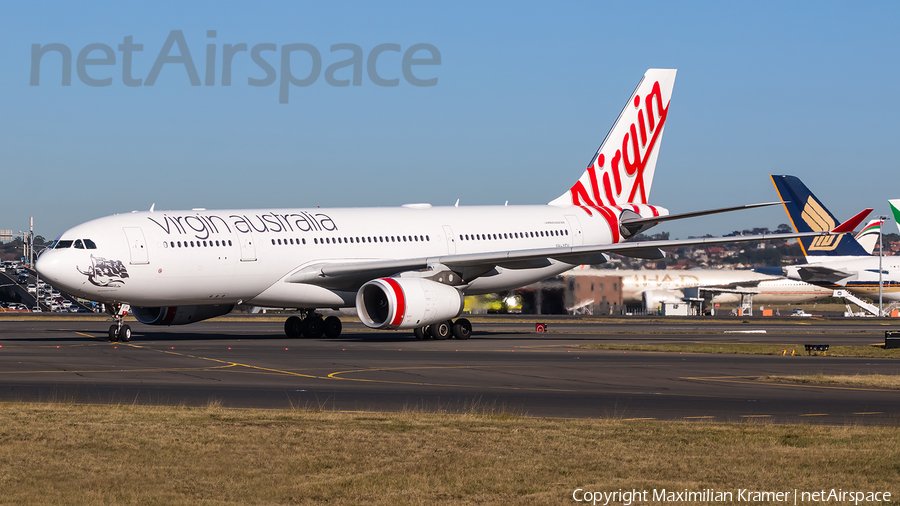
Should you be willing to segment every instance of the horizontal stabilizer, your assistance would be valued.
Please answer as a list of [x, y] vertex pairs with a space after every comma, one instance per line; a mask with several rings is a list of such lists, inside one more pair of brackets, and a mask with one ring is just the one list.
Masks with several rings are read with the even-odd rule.
[[801, 280], [810, 283], [835, 283], [839, 281], [844, 280], [850, 277], [856, 276], [856, 273], [846, 271], [839, 269], [832, 268], [820, 265], [812, 265], [798, 266], [798, 275]]
[[874, 209], [869, 208], [860, 212], [856, 215], [833, 229], [831, 231], [836, 234], [852, 232]]
[[641, 217], [635, 213], [631, 215], [625, 215], [621, 218], [620, 223], [623, 227], [632, 232], [631, 236], [651, 227], [663, 222], [689, 218], [709, 215], [776, 205], [786, 203], [779, 201], [777, 202], [759, 203], [707, 210], [650, 217]]

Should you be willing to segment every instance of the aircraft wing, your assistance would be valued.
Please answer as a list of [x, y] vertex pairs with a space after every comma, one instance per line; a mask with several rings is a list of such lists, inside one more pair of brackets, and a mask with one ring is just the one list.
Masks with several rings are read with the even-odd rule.
[[797, 271], [801, 280], [811, 283], [834, 283], [844, 279], [855, 275], [855, 273], [820, 265], [808, 265], [798, 266]]
[[352, 260], [315, 264], [304, 267], [286, 277], [288, 282], [313, 284], [334, 289], [355, 290], [366, 282], [379, 277], [388, 277], [402, 272], [423, 269], [436, 265], [443, 265], [458, 272], [467, 283], [497, 267], [512, 269], [538, 268], [551, 265], [553, 260], [573, 265], [601, 263], [607, 261], [606, 252], [641, 258], [665, 258], [660, 248], [769, 240], [781, 240], [828, 235], [832, 232], [807, 232], [786, 234], [768, 234], [749, 236], [713, 237], [672, 240], [629, 242], [613, 244], [503, 251], [468, 254], [459, 254], [396, 260]]

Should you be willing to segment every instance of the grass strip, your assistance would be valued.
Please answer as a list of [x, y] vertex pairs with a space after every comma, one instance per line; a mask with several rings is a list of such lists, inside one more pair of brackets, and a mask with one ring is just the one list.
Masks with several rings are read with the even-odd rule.
[[814, 490], [835, 488], [900, 492], [900, 429], [886, 427], [790, 425], [755, 423], [672, 422], [528, 418], [506, 414], [351, 413], [296, 410], [231, 410], [212, 405], [208, 408], [0, 403], [0, 473], [1, 503], [54, 505], [109, 504], [227, 505], [284, 504], [569, 504], [574, 489], [613, 491], [620, 489], [715, 490]]
[[[639, 344], [591, 343], [577, 346], [583, 349], [665, 352], [728, 354], [775, 355], [790, 354], [793, 349], [795, 356], [807, 356], [804, 345], [798, 344], [734, 343], [697, 343], [675, 344]], [[900, 358], [900, 349], [886, 349], [879, 345], [867, 346], [830, 346], [824, 356], [843, 357], [886, 358]], [[823, 352], [812, 352], [812, 355], [823, 355]]]
[[801, 375], [783, 376], [771, 375], [758, 378], [759, 381], [789, 383], [831, 385], [852, 386], [859, 386], [889, 389], [900, 389], [900, 376], [896, 375], [881, 375], [877, 374], [867, 375], [831, 375], [818, 374], [814, 375]]

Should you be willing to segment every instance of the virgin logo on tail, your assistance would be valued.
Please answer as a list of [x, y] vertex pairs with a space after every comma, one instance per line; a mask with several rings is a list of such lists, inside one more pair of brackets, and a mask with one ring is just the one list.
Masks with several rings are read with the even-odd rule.
[[590, 214], [590, 208], [603, 207], [620, 207], [626, 204], [647, 204], [663, 130], [666, 123], [669, 103], [676, 73], [674, 69], [649, 69], [622, 111], [613, 127], [578, 181], [564, 194], [549, 204], [556, 205], [578, 205]]
[[[647, 183], [644, 179], [644, 173], [649, 159], [663, 129], [667, 116], [668, 104], [663, 105], [662, 95], [659, 82], [655, 81], [650, 94], [646, 96], [642, 103], [640, 95], [635, 95], [634, 106], [637, 111], [637, 119], [624, 134], [621, 141], [621, 148], [616, 149], [609, 166], [605, 168], [606, 158], [601, 149], [586, 170], [590, 180], [593, 199], [589, 195], [582, 182], [578, 181], [570, 190], [574, 205], [615, 205], [622, 202], [647, 204]], [[626, 177], [631, 183], [631, 188], [627, 198], [623, 199], [623, 181]], [[597, 172], [602, 172], [602, 180], [598, 181]]]

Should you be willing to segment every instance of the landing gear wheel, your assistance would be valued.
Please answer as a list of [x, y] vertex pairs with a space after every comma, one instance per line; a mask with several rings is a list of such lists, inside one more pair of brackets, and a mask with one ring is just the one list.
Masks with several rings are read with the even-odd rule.
[[322, 318], [318, 316], [313, 316], [305, 318], [304, 322], [305, 326], [304, 335], [308, 338], [316, 339], [321, 338], [325, 330]]
[[414, 335], [417, 340], [422, 340], [426, 339], [425, 331], [425, 327], [419, 327], [414, 329]]
[[111, 325], [109, 329], [108, 338], [109, 336], [109, 342], [117, 342], [118, 340], [118, 326], [116, 325]]
[[324, 333], [327, 338], [336, 338], [340, 336], [342, 329], [342, 324], [339, 318], [335, 316], [328, 316], [324, 321]]
[[131, 336], [132, 332], [129, 325], [123, 325], [118, 332], [118, 337], [120, 342], [128, 342], [131, 340]]
[[284, 328], [285, 333], [287, 337], [294, 338], [298, 338], [302, 336], [301, 325], [302, 321], [299, 317], [295, 316], [291, 316], [285, 321]]
[[427, 340], [431, 338], [432, 337], [431, 330], [432, 325], [428, 325], [423, 327], [422, 328], [423, 336], [423, 340]]
[[446, 340], [449, 336], [451, 331], [449, 322], [439, 322], [431, 325], [431, 333], [432, 337], [436, 340]]
[[453, 335], [456, 339], [463, 340], [469, 339], [471, 335], [472, 329], [471, 323], [465, 318], [460, 318], [455, 321], [452, 326], [451, 330]]

